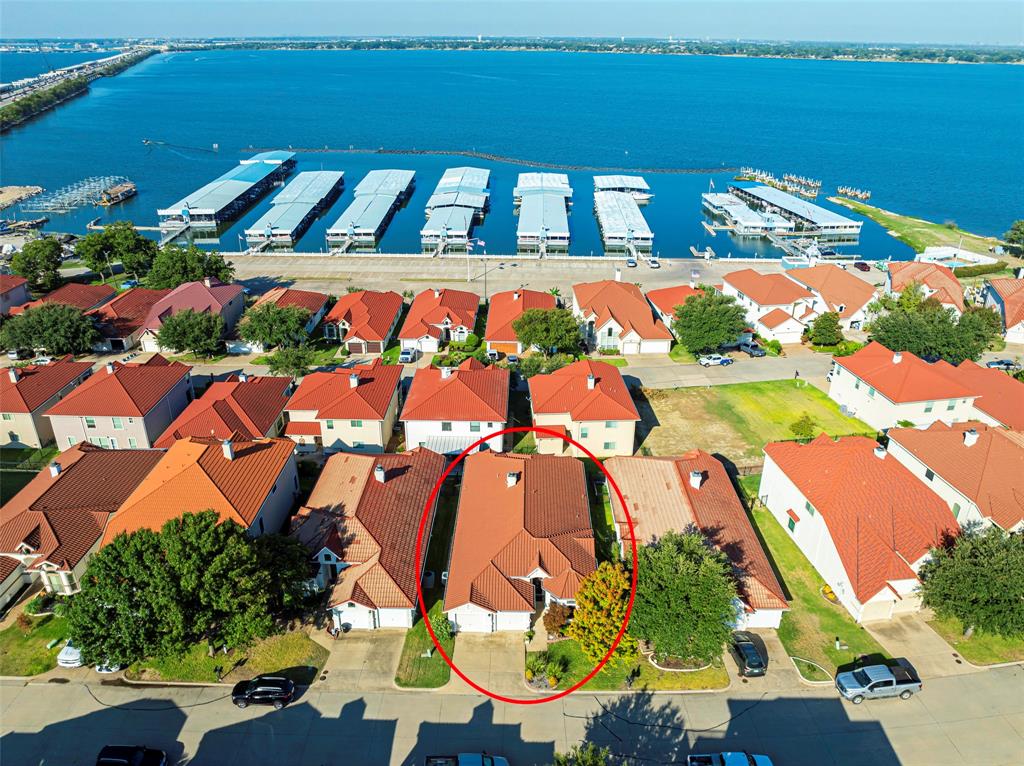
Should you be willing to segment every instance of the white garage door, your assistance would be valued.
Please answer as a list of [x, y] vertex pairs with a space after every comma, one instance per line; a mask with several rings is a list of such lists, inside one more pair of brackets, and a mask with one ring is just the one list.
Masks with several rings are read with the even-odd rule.
[[640, 354], [640, 341], [625, 341], [622, 346], [622, 353], [626, 355]]
[[341, 607], [334, 610], [334, 618], [337, 627], [344, 629], [347, 625], [349, 629], [372, 629], [376, 627], [374, 619], [374, 612], [363, 607], [357, 605], [350, 607]]
[[494, 628], [493, 616], [491, 613], [480, 611], [454, 613], [455, 620], [458, 627], [458, 631], [465, 632], [493, 632]]

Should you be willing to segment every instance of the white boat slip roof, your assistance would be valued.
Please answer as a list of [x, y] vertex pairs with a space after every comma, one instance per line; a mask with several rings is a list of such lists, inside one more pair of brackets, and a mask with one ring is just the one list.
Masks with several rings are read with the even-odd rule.
[[267, 177], [278, 170], [280, 165], [295, 156], [293, 152], [265, 152], [243, 161], [221, 176], [165, 209], [158, 210], [158, 215], [177, 215], [186, 208], [195, 213], [214, 215], [218, 213]]
[[347, 235], [351, 229], [354, 233], [375, 233], [389, 213], [396, 200], [395, 195], [371, 194], [365, 194], [356, 197], [328, 230], [328, 234]]
[[353, 190], [356, 197], [367, 195], [389, 195], [396, 197], [406, 192], [412, 182], [415, 175], [414, 171], [388, 169], [390, 170], [374, 170], [369, 172]]
[[530, 193], [524, 196], [520, 207], [517, 234], [519, 238], [539, 238], [544, 231], [550, 236], [565, 238], [569, 236], [569, 228], [565, 197], [558, 193]]
[[631, 233], [635, 238], [652, 239], [653, 234], [631, 193], [618, 191], [597, 191], [594, 196], [596, 212], [604, 238], [626, 239]]
[[564, 174], [540, 172], [519, 173], [517, 185], [513, 191], [514, 197], [522, 197], [529, 194], [557, 194], [565, 198], [572, 197], [573, 191], [569, 184], [568, 176]]
[[458, 206], [436, 208], [430, 212], [429, 218], [421, 231], [421, 236], [440, 236], [447, 230], [449, 236], [466, 237], [471, 229], [475, 210], [471, 208]]
[[305, 219], [312, 209], [321, 204], [341, 182], [343, 175], [342, 171], [306, 171], [300, 173], [281, 191], [272, 199], [272, 208], [253, 224], [245, 230], [246, 236], [261, 236], [266, 234], [268, 230], [292, 234]]
[[437, 185], [435, 193], [451, 191], [469, 191], [481, 193], [485, 193], [489, 184], [490, 171], [486, 169], [467, 167], [459, 167], [457, 168], [450, 168], [445, 171]]
[[734, 195], [726, 193], [706, 193], [701, 196], [715, 207], [720, 209], [742, 228], [763, 228], [767, 222], [767, 216], [750, 208]]
[[486, 205], [488, 197], [487, 193], [464, 191], [454, 191], [436, 192], [428, 200], [425, 208], [428, 212], [436, 208], [458, 206], [482, 210]]
[[602, 175], [594, 177], [594, 183], [595, 191], [612, 190], [626, 190], [648, 192], [650, 187], [643, 177], [626, 175]]
[[738, 185], [737, 187], [767, 203], [805, 219], [819, 226], [833, 225], [854, 224], [858, 222], [827, 209], [801, 199], [786, 192], [765, 185], [754, 185], [750, 186]]

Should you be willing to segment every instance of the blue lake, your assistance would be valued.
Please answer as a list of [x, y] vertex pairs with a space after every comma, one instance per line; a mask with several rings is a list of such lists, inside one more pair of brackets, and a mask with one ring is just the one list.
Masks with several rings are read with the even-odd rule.
[[0, 82], [10, 82], [44, 73], [48, 71], [62, 68], [89, 61], [114, 55], [114, 52], [76, 51], [52, 51], [44, 52], [34, 51], [30, 52], [0, 52]]
[[[4, 184], [39, 184], [50, 190], [94, 174], [124, 174], [139, 184], [139, 195], [114, 209], [90, 208], [51, 218], [50, 230], [79, 231], [94, 217], [154, 225], [156, 209], [170, 204], [232, 167], [252, 147], [346, 147], [484, 152], [534, 162], [644, 169], [655, 199], [643, 210], [655, 233], [655, 250], [664, 256], [682, 256], [710, 244], [719, 255], [779, 254], [755, 241], [709, 236], [701, 226], [700, 194], [713, 182], [723, 191], [734, 174], [654, 172], [650, 169], [710, 169], [745, 165], [821, 178], [828, 194], [840, 183], [873, 190], [873, 204], [987, 234], [1001, 234], [1019, 214], [1024, 162], [1024, 68], [1007, 66], [923, 65], [700, 57], [493, 52], [206, 51], [158, 55], [118, 76], [95, 81], [90, 93], [5, 134], [0, 162]], [[516, 243], [511, 191], [522, 165], [431, 154], [360, 154], [300, 153], [298, 169], [344, 169], [347, 190], [299, 242], [298, 250], [316, 251], [324, 247], [324, 230], [351, 200], [351, 190], [368, 169], [393, 167], [416, 170], [416, 193], [388, 228], [380, 249], [393, 252], [418, 251], [424, 203], [445, 167], [468, 164], [491, 168], [491, 212], [477, 232], [491, 252], [512, 252]], [[571, 223], [574, 254], [602, 252], [593, 210], [593, 172], [569, 171], [575, 194]], [[866, 224], [855, 252], [867, 258], [910, 257], [911, 252], [872, 224]], [[245, 213], [221, 238], [220, 247], [237, 250], [239, 233], [268, 209], [270, 194]], [[143, 138], [164, 143], [146, 147]]]

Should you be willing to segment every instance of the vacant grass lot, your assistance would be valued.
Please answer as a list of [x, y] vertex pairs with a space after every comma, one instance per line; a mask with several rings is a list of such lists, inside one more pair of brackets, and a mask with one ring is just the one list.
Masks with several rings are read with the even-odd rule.
[[[63, 645], [63, 641], [67, 636], [67, 623], [63, 618], [52, 615], [46, 615], [32, 619], [31, 627], [25, 630], [16, 623], [0, 632], [0, 675], [15, 676], [30, 676], [39, 674], [56, 667], [56, 658]], [[47, 650], [47, 644], [56, 638], [62, 640], [52, 648]]]
[[1024, 661], [1024, 638], [1011, 639], [989, 634], [975, 632], [968, 640], [963, 637], [963, 625], [955, 618], [935, 618], [928, 623], [938, 634], [969, 662], [976, 665], [987, 665], [1018, 661]]
[[640, 411], [643, 421], [641, 429], [641, 445], [656, 455], [677, 455], [697, 447], [735, 460], [759, 457], [766, 442], [796, 438], [789, 426], [806, 413], [816, 422], [818, 431], [834, 436], [854, 434], [875, 435], [875, 431], [859, 420], [845, 416], [826, 394], [804, 381], [781, 380], [775, 381], [665, 390], [645, 389], [646, 403], [641, 402]]

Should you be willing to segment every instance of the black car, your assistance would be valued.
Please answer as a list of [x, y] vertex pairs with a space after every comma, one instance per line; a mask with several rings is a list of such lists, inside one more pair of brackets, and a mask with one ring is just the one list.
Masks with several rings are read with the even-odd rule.
[[853, 264], [856, 269], [863, 272], [866, 272], [870, 271], [870, 266], [866, 262], [858, 261]]
[[762, 357], [766, 356], [766, 351], [756, 343], [750, 342], [745, 342], [738, 345], [738, 350], [743, 352], [752, 357]]
[[750, 677], [765, 676], [768, 663], [767, 653], [760, 638], [746, 631], [736, 631], [732, 634], [732, 638], [729, 648], [738, 665], [740, 675]]
[[166, 752], [160, 750], [139, 746], [108, 745], [103, 747], [97, 758], [96, 766], [166, 766], [167, 762]]
[[238, 708], [244, 708], [252, 704], [272, 705], [276, 709], [281, 709], [293, 699], [295, 686], [292, 681], [284, 677], [266, 676], [259, 676], [250, 680], [237, 683], [234, 687], [232, 693], [232, 701]]

